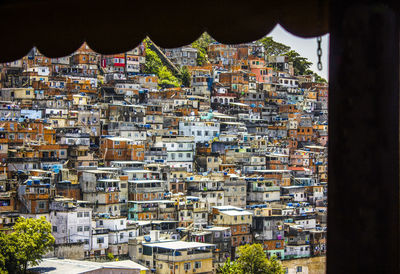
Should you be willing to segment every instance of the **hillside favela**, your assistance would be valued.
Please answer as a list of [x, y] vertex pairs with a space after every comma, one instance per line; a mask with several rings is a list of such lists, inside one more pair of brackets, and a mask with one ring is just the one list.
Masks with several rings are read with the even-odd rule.
[[192, 273], [323, 273], [325, 269], [327, 209], [328, 82], [310, 69], [312, 63], [289, 47], [269, 37], [248, 44], [228, 45], [220, 44], [206, 33], [190, 45], [173, 49], [160, 48], [148, 38], [129, 52], [113, 55], [99, 55], [85, 43], [69, 57], [48, 58], [34, 48], [21, 60], [0, 64], [0, 273]]

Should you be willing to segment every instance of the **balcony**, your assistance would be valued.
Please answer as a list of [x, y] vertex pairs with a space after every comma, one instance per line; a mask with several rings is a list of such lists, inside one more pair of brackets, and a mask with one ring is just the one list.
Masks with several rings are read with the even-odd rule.
[[267, 192], [276, 191], [280, 191], [280, 187], [276, 186], [265, 186], [263, 187], [253, 187], [252, 190], [254, 192]]
[[59, 158], [57, 157], [42, 157], [39, 159], [43, 162], [58, 162], [59, 160]]
[[208, 212], [208, 211], [207, 207], [199, 207], [197, 208], [193, 208], [193, 212], [196, 212], [194, 213], [199, 212]]
[[205, 252], [207, 253], [188, 254], [183, 254], [179, 256], [175, 256], [168, 254], [156, 254], [155, 256], [156, 260], [164, 261], [175, 262], [189, 261], [206, 259], [210, 259], [213, 257], [212, 252]]
[[146, 208], [142, 208], [142, 211], [140, 211], [140, 209], [139, 208], [138, 212], [144, 212], [156, 211], [157, 209], [157, 207], [148, 207]]
[[106, 193], [115, 192], [120, 192], [119, 188], [117, 187], [96, 187], [96, 191], [99, 192], [108, 192]]
[[160, 208], [160, 213], [173, 212], [177, 211], [175, 209], [175, 207], [168, 207], [166, 208]]

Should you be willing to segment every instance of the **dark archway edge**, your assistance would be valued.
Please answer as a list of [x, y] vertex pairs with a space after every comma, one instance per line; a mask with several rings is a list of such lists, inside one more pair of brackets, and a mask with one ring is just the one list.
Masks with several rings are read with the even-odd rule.
[[19, 59], [27, 54], [35, 46], [43, 55], [50, 57], [59, 57], [69, 55], [76, 50], [86, 41], [92, 49], [101, 54], [109, 54], [125, 52], [135, 47], [148, 35], [160, 47], [171, 48], [186, 45], [194, 41], [205, 31], [221, 43], [235, 44], [257, 40], [270, 32], [278, 23], [293, 34], [303, 37], [314, 37], [327, 33], [329, 29], [328, 16], [329, 2], [325, 0], [300, 1], [296, 0], [277, 1], [265, 0], [213, 0], [191, 1], [177, 0], [169, 1], [87, 0], [70, 0], [66, 1], [46, 0], [9, 0], [0, 2], [0, 24], [2, 28], [2, 41], [0, 45], [0, 62], [6, 62]]
[[[51, 0], [33, 1], [8, 0], [0, 3], [0, 20], [2, 31], [0, 63], [21, 58], [35, 45], [47, 56], [63, 56], [72, 53], [85, 41], [95, 50], [101, 53], [112, 53], [125, 51], [135, 46], [147, 35], [162, 47], [175, 47], [190, 43], [206, 30], [220, 42], [229, 43], [250, 42], [269, 32], [278, 22], [293, 34], [304, 37], [310, 37], [331, 32], [330, 56], [329, 126], [329, 181], [328, 248], [327, 273], [400, 273], [399, 232], [399, 1], [358, 1], [359, 6], [348, 7], [356, 1], [343, 0], [333, 1], [327, 5], [325, 1], [276, 1], [202, 1], [199, 7], [197, 2], [181, 1], [149, 2], [141, 1], [61, 1], [49, 4]], [[324, 11], [320, 22], [320, 4]]]

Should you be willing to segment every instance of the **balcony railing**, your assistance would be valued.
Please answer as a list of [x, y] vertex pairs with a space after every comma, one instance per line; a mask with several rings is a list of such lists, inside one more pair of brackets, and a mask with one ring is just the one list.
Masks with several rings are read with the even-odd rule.
[[173, 262], [190, 261], [195, 260], [208, 259], [213, 257], [212, 252], [208, 252], [206, 253], [202, 253], [186, 255], [175, 256], [167, 254], [156, 254], [156, 260], [168, 261]]

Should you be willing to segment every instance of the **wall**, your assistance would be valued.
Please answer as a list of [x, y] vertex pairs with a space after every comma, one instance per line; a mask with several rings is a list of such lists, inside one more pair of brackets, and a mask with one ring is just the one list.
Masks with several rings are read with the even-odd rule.
[[288, 273], [297, 273], [292, 269], [296, 270], [297, 266], [303, 266], [303, 273], [307, 273], [305, 270], [308, 268], [308, 273], [310, 274], [316, 274], [325, 273], [326, 271], [326, 257], [324, 256], [317, 256], [319, 257], [304, 258], [300, 259], [288, 260], [284, 260], [283, 259], [282, 264], [285, 270], [286, 266], [289, 270]]
[[64, 244], [56, 245], [53, 252], [51, 252], [51, 255], [58, 258], [69, 259], [83, 260], [84, 258], [84, 244], [82, 243], [75, 243], [71, 244]]

